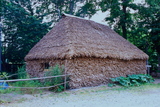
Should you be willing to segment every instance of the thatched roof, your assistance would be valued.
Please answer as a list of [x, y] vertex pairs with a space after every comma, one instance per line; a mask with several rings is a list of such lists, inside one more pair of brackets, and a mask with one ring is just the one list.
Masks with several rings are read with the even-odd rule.
[[93, 21], [64, 14], [61, 20], [53, 27], [53, 29], [42, 38], [29, 52], [25, 58], [26, 62], [28, 60], [33, 60], [38, 59], [36, 60], [47, 59], [63, 59], [79, 57], [88, 57], [109, 58], [116, 58], [125, 60], [140, 59], [148, 59], [148, 55], [126, 40], [121, 36], [111, 29], [108, 26], [97, 23]]

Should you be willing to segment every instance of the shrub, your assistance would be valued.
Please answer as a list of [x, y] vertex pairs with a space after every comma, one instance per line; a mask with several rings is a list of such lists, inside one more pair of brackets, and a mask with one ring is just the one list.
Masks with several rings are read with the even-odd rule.
[[[56, 67], [51, 67], [48, 69], [50, 70], [45, 72], [45, 76], [52, 76], [63, 75], [64, 69], [59, 67], [59, 65], [54, 66]], [[43, 84], [45, 85], [43, 86], [52, 86], [62, 83], [64, 83], [64, 77], [54, 77], [56, 78], [46, 79], [45, 80]], [[64, 90], [64, 85], [60, 85], [52, 88], [49, 89], [56, 92], [60, 92]]]
[[110, 80], [115, 83], [117, 84], [121, 84], [120, 85], [128, 87], [129, 86], [138, 86], [145, 83], [149, 83], [154, 82], [154, 80], [150, 75], [142, 74], [136, 74], [138, 75], [134, 74], [133, 75], [129, 75], [126, 77], [121, 77], [111, 78]]
[[18, 79], [24, 79], [29, 78], [29, 77], [26, 71], [25, 66], [21, 66], [23, 67], [19, 67], [17, 71], [17, 75]]
[[[20, 87], [36, 87], [41, 86], [40, 82], [37, 80], [31, 80], [29, 81], [18, 81], [13, 84], [14, 85]], [[25, 68], [25, 66], [23, 66], [17, 69], [19, 70], [17, 71], [18, 73], [17, 77], [18, 75], [18, 79], [25, 79], [29, 78], [29, 76], [26, 71]]]

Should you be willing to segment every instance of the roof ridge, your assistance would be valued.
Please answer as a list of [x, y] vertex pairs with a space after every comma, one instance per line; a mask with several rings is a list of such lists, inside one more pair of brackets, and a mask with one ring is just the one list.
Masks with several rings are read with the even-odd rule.
[[107, 26], [109, 25], [101, 23], [88, 19], [87, 19], [80, 17], [68, 14], [67, 14], [63, 12], [62, 15], [63, 16], [76, 18], [84, 20], [90, 21], [103, 25]]

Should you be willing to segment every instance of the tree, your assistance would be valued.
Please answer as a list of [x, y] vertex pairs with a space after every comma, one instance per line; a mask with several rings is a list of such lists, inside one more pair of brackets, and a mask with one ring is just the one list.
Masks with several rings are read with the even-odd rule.
[[96, 7], [97, 3], [96, 1], [98, 0], [37, 0], [43, 3], [42, 4], [41, 9], [43, 9], [49, 13], [50, 13], [49, 18], [55, 22], [60, 19], [62, 13], [65, 13], [77, 16], [84, 17], [88, 17], [88, 16], [90, 17], [95, 14], [97, 10]]
[[76, 16], [79, 16], [85, 18], [83, 17], [87, 17], [91, 18], [98, 10], [97, 5], [98, 7], [98, 1], [96, 0], [87, 0], [83, 3], [85, 4], [81, 7], [79, 9], [76, 13]]
[[4, 48], [3, 53], [3, 60], [7, 60], [6, 59], [10, 62], [15, 63], [19, 62], [23, 62], [25, 60], [23, 60], [25, 56], [32, 47], [45, 35], [49, 28], [50, 24], [51, 23], [43, 23], [43, 15], [40, 15], [35, 13], [33, 7], [33, 3], [35, 3], [30, 1], [32, 0], [6, 0], [8, 1], [3, 1], [3, 15], [2, 13], [3, 19], [3, 28], [2, 30], [5, 36], [4, 39], [3, 44]]
[[[160, 67], [160, 22], [159, 24], [160, 20], [160, 2], [159, 0], [155, 0], [149, 1], [151, 0], [145, 0], [145, 4], [141, 5], [139, 5], [140, 9], [139, 8], [138, 15], [139, 21], [137, 22], [138, 24], [138, 28], [142, 30], [145, 35], [147, 35], [148, 40], [149, 40], [148, 44], [151, 48], [152, 52], [151, 51], [150, 56], [152, 56], [153, 56], [154, 51], [155, 52], [157, 53], [155, 54], [157, 58], [155, 59], [159, 59], [157, 61], [159, 64]], [[152, 57], [149, 59], [153, 61], [152, 58]], [[160, 71], [160, 68], [159, 69]]]
[[131, 26], [132, 28], [134, 21], [133, 23], [133, 19], [132, 15], [131, 10], [136, 10], [137, 8], [136, 4], [133, 3], [133, 0], [101, 0], [99, 4], [100, 7], [103, 13], [104, 12], [109, 11], [110, 13], [110, 15], [104, 19], [107, 21], [108, 21], [109, 25], [114, 28], [114, 30], [125, 38], [128, 39], [128, 36], [127, 36], [130, 31], [131, 31]]

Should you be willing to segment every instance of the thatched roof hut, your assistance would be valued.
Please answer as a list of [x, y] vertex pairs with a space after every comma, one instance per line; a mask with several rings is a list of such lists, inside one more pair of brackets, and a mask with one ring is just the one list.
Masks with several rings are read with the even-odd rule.
[[57, 64], [64, 65], [68, 72], [66, 73], [75, 74], [71, 76], [70, 87], [74, 88], [86, 86], [93, 86], [102, 84], [107, 83], [109, 78], [114, 77], [121, 76], [125, 76], [129, 74], [145, 73], [146, 69], [145, 65], [145, 61], [148, 59], [148, 55], [126, 40], [121, 36], [107, 26], [97, 23], [93, 21], [69, 15], [63, 14], [62, 18], [53, 29], [42, 38], [29, 52], [25, 58], [25, 60], [27, 63], [27, 70], [31, 76], [40, 76], [43, 72], [47, 62], [49, 66], [53, 66]]

